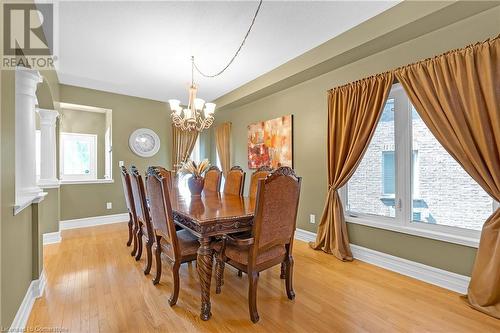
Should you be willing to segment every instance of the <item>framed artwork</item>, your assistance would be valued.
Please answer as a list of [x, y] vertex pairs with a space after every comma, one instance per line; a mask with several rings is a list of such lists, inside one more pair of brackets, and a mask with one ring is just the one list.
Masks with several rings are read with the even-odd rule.
[[255, 169], [264, 166], [269, 166], [273, 168], [277, 168], [281, 166], [286, 166], [293, 167], [293, 115], [289, 115], [248, 125], [248, 169]]

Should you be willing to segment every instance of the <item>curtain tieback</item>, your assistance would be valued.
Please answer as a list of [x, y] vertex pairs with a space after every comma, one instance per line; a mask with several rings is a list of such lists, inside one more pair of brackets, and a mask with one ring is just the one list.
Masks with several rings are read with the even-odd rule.
[[328, 188], [328, 192], [332, 191], [332, 190], [336, 191], [338, 189], [336, 188], [332, 185], [329, 185]]

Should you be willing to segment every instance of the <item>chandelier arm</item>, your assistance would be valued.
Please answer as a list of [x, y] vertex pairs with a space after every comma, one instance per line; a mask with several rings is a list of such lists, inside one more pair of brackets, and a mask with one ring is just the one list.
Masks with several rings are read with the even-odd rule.
[[194, 57], [192, 57], [192, 63], [197, 72], [204, 77], [209, 78], [213, 78], [218, 76], [225, 72], [228, 67], [233, 63], [235, 59], [238, 55], [243, 47], [252, 29], [256, 19], [261, 7], [263, 0], [260, 0], [250, 25], [240, 45], [233, 56], [224, 68], [218, 72], [214, 74], [207, 74], [200, 70], [200, 69], [196, 64], [194, 61]]

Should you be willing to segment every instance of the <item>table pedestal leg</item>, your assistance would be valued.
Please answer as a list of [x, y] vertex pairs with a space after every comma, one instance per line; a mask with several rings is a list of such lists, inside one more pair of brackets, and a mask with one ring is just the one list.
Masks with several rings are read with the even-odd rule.
[[199, 275], [199, 279], [201, 288], [201, 311], [200, 318], [205, 321], [209, 319], [211, 315], [210, 290], [212, 272], [213, 258], [213, 251], [210, 247], [210, 238], [199, 238], [200, 246], [197, 253], [197, 270]]

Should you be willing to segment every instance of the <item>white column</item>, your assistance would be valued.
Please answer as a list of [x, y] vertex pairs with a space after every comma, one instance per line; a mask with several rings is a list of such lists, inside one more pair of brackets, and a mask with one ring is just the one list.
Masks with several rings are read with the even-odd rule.
[[59, 115], [58, 111], [45, 109], [37, 109], [40, 119], [40, 143], [41, 147], [40, 152], [40, 178], [38, 182], [38, 185], [43, 188], [59, 187], [59, 181], [56, 172], [56, 120]]
[[15, 78], [15, 195], [15, 213], [32, 203], [35, 199], [43, 195], [41, 190], [36, 184], [35, 145], [36, 138], [35, 135], [35, 114], [36, 94], [37, 84], [43, 81], [38, 71], [17, 66]]

